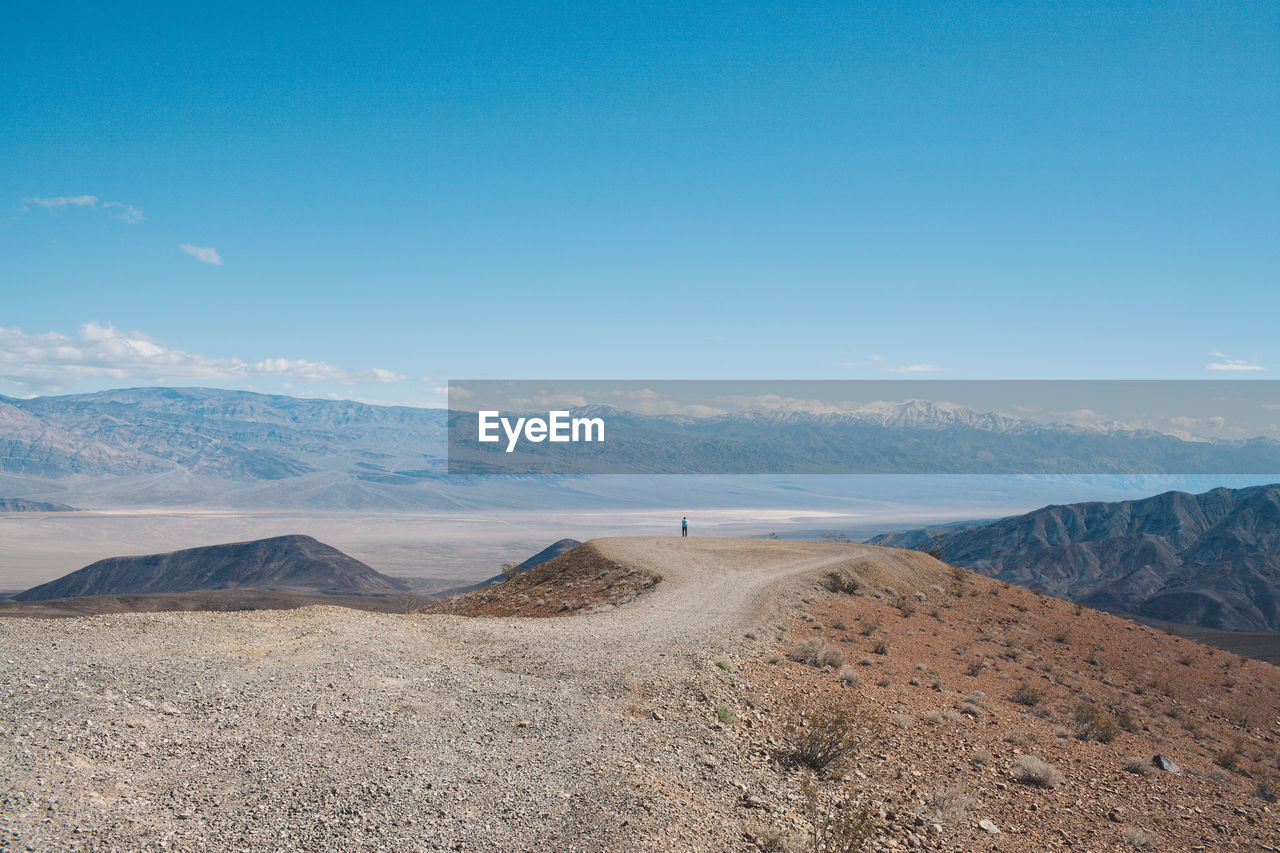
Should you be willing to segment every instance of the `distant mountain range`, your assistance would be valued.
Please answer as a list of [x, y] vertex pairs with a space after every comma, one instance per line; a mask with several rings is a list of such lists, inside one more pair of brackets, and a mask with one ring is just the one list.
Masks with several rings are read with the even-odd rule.
[[458, 473], [495, 473], [634, 474], [638, 473], [703, 474], [1251, 474], [1280, 471], [1280, 442], [1265, 437], [1242, 440], [1200, 439], [1147, 430], [1084, 427], [1061, 423], [1046, 424], [919, 399], [844, 412], [748, 411], [703, 417], [640, 414], [603, 405], [569, 410], [572, 417], [600, 417], [613, 439], [589, 447], [573, 443], [518, 443], [509, 453], [505, 442], [481, 444], [473, 440], [477, 419], [473, 412], [450, 413], [449, 469]]
[[1197, 495], [1174, 491], [1141, 500], [1050, 506], [1019, 516], [961, 528], [925, 528], [882, 535], [869, 540], [872, 544], [937, 549], [946, 562], [1101, 609], [1212, 628], [1280, 630], [1280, 484], [1240, 489], [1221, 488]]
[[17, 601], [35, 601], [92, 596], [196, 592], [244, 589], [285, 591], [321, 595], [346, 596], [388, 595], [405, 591], [405, 583], [378, 572], [361, 562], [307, 535], [288, 535], [253, 541], [209, 546], [160, 554], [108, 558], [12, 597]]
[[213, 475], [235, 481], [278, 480], [323, 470], [337, 471], [374, 480], [390, 477], [411, 480], [429, 471], [442, 471], [444, 413], [440, 410], [386, 406], [209, 389], [142, 388], [66, 396], [23, 399], [0, 397], [0, 470], [46, 477], [74, 475], [137, 475], [180, 469], [195, 475]]
[[78, 510], [74, 507], [57, 503], [29, 500], [21, 498], [0, 498], [0, 513], [24, 513], [73, 512]]
[[[539, 509], [548, 506], [666, 506], [676, 494], [682, 506], [834, 507], [852, 498], [917, 503], [953, 492], [962, 500], [968, 487], [936, 482], [926, 489], [906, 479], [856, 483], [852, 478], [732, 477], [739, 472], [786, 470], [802, 475], [855, 470], [882, 472], [929, 470], [941, 473], [967, 471], [977, 458], [994, 471], [1030, 472], [1056, 466], [1068, 471], [1241, 471], [1248, 475], [1280, 470], [1280, 444], [1273, 441], [1193, 441], [1166, 434], [1047, 425], [925, 401], [886, 404], [844, 414], [749, 412], [706, 418], [660, 418], [607, 409], [613, 425], [631, 438], [610, 445], [626, 465], [659, 474], [645, 478], [448, 476], [445, 469], [447, 411], [197, 388], [144, 388], [31, 399], [0, 397], [0, 491], [37, 500], [96, 507], [201, 505], [243, 508], [377, 510]], [[1020, 506], [1061, 493], [1028, 481], [1011, 487]], [[1129, 496], [1148, 487], [1109, 484], [1073, 493]], [[677, 489], [659, 472], [682, 473], [693, 468], [722, 473], [682, 478]], [[593, 464], [568, 457], [560, 469], [590, 474]]]

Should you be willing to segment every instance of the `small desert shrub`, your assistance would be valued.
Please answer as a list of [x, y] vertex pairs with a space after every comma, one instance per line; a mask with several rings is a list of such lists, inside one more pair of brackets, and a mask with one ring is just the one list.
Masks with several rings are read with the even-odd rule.
[[743, 822], [742, 827], [744, 834], [755, 844], [757, 848], [765, 853], [787, 853], [793, 849], [785, 832], [775, 827], [756, 825]]
[[1032, 731], [1013, 731], [1003, 736], [1002, 741], [1025, 749], [1038, 744], [1039, 740], [1038, 735]]
[[1142, 776], [1149, 776], [1152, 772], [1152, 766], [1149, 761], [1137, 756], [1126, 756], [1122, 761], [1122, 765], [1126, 771]]
[[868, 806], [855, 804], [851, 798], [837, 799], [830, 804], [822, 803], [815, 785], [807, 779], [801, 784], [806, 802], [806, 814], [812, 828], [811, 849], [813, 853], [853, 853], [864, 848], [866, 841], [875, 836], [878, 826]]
[[1070, 633], [1068, 629], [1064, 627], [1061, 627], [1052, 634], [1052, 639], [1056, 642], [1064, 644], [1068, 643], [1070, 639]]
[[832, 703], [818, 711], [802, 716], [793, 724], [780, 757], [786, 764], [803, 766], [820, 773], [853, 754], [860, 742], [856, 727], [857, 720], [856, 707], [850, 703]]
[[1099, 708], [1092, 704], [1086, 702], [1078, 705], [1074, 712], [1074, 719], [1077, 725], [1076, 730], [1076, 738], [1083, 741], [1094, 740], [1103, 743], [1110, 743], [1118, 736], [1119, 728], [1114, 720], [1103, 714]]
[[832, 570], [825, 574], [822, 581], [822, 585], [831, 592], [851, 595], [857, 593], [861, 587], [861, 583], [857, 578], [838, 570]]
[[987, 663], [980, 659], [970, 662], [966, 669], [966, 675], [972, 677], [976, 677], [987, 668]]
[[1130, 708], [1122, 708], [1116, 715], [1116, 721], [1118, 726], [1122, 729], [1128, 732], [1133, 733], [1140, 731], [1142, 727], [1138, 718]]
[[1032, 685], [1024, 681], [1016, 688], [1010, 696], [1011, 701], [1030, 707], [1037, 707], [1043, 699], [1045, 694], [1043, 690]]
[[859, 633], [863, 636], [868, 637], [882, 628], [883, 622], [879, 616], [873, 616], [875, 617], [863, 618]]
[[715, 662], [716, 666], [722, 670], [726, 672], [733, 672], [732, 666], [727, 660], [721, 659]]
[[836, 668], [841, 666], [844, 662], [844, 653], [837, 647], [826, 643], [819, 653], [818, 662], [820, 666], [828, 668]]
[[935, 788], [927, 793], [922, 816], [928, 821], [946, 827], [953, 827], [962, 823], [969, 809], [975, 802], [974, 798], [969, 796], [961, 784], [955, 783]]
[[990, 764], [994, 759], [993, 754], [987, 749], [983, 748], [979, 748], [974, 751], [970, 761], [977, 766], [984, 766]]
[[841, 667], [838, 674], [839, 681], [843, 686], [855, 688], [859, 688], [863, 686], [863, 682], [860, 676], [854, 668], [846, 665]]
[[1214, 756], [1213, 761], [1216, 765], [1226, 770], [1234, 772], [1238, 770], [1240, 766], [1240, 754], [1233, 748], [1228, 748], [1220, 751]]
[[1126, 843], [1135, 849], [1143, 850], [1150, 849], [1155, 845], [1156, 839], [1152, 834], [1138, 827], [1131, 827], [1126, 829], [1124, 834]]
[[1014, 768], [1013, 778], [1020, 783], [1047, 789], [1056, 788], [1063, 780], [1063, 774], [1047, 762], [1037, 756], [1031, 755], [1023, 755], [1018, 758]]
[[843, 651], [818, 638], [809, 638], [796, 645], [787, 655], [791, 660], [817, 667], [839, 667], [844, 661]]
[[944, 722], [958, 722], [962, 719], [961, 714], [956, 711], [948, 709], [935, 709], [926, 713], [925, 719], [932, 724], [940, 724]]
[[935, 559], [941, 561], [943, 557], [943, 550], [940, 539], [936, 536], [927, 541], [923, 541], [917, 544], [913, 549], [922, 552]]
[[1266, 802], [1271, 803], [1275, 803], [1280, 800], [1280, 776], [1274, 775], [1268, 775], [1258, 780], [1255, 789], [1255, 795]]
[[894, 606], [898, 610], [902, 617], [907, 618], [913, 615], [916, 609], [916, 603], [911, 599], [904, 596], [895, 601]]
[[880, 638], [874, 645], [872, 649], [873, 653], [884, 656], [889, 654], [890, 645], [886, 638]]
[[726, 705], [720, 704], [715, 707], [715, 711], [718, 721], [724, 724], [735, 724], [738, 720], [738, 716]]
[[895, 713], [890, 715], [890, 720], [902, 729], [910, 729], [915, 723], [915, 718], [909, 714], [903, 713]]
[[518, 565], [510, 563], [501, 563], [500, 570], [504, 580], [510, 580], [519, 576], [524, 571]]

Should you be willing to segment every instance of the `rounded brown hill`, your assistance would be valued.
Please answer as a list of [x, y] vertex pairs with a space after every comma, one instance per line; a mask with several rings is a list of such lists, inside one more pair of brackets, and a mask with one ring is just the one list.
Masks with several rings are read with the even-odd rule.
[[326, 544], [306, 535], [289, 535], [251, 541], [216, 545], [158, 554], [108, 558], [14, 596], [19, 602], [101, 595], [168, 593], [239, 589], [288, 590], [327, 595], [373, 595], [397, 593], [405, 589], [400, 582]]
[[[601, 550], [602, 540], [580, 543], [570, 540], [561, 540], [518, 566], [516, 570], [533, 565], [508, 578], [498, 577], [490, 584], [432, 605], [422, 612], [474, 616], [551, 616], [574, 615], [586, 608], [606, 604], [622, 604], [655, 585], [663, 578], [658, 572], [617, 561]], [[558, 550], [558, 554], [540, 563], [541, 558]]]

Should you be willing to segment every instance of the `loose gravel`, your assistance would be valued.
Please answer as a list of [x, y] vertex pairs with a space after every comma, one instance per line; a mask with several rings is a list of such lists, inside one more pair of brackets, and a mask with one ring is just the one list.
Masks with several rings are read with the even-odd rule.
[[766, 763], [741, 761], [750, 741], [740, 726], [725, 726], [714, 713], [718, 698], [733, 689], [735, 663], [777, 639], [804, 578], [879, 549], [845, 545], [747, 540], [623, 538], [595, 541], [602, 554], [618, 564], [659, 572], [664, 581], [632, 602], [556, 620], [389, 615], [326, 607], [260, 612], [124, 614], [60, 620], [0, 618], [0, 850], [348, 851], [737, 849], [744, 845], [735, 807], [744, 792], [776, 783]]

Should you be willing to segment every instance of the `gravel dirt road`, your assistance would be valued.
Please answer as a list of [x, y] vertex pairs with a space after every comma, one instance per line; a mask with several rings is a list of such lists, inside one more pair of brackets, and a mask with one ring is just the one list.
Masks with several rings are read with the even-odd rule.
[[509, 619], [387, 615], [320, 606], [293, 611], [129, 614], [58, 620], [0, 619], [0, 844], [15, 850], [568, 850], [735, 849], [743, 846], [734, 804], [747, 789], [773, 784], [768, 767], [740, 762], [747, 740], [741, 728], [717, 723], [716, 697], [734, 689], [730, 668], [773, 645], [809, 578], [842, 564], [899, 560], [891, 550], [845, 544], [734, 539], [620, 538], [593, 541], [601, 553], [619, 564], [657, 571], [664, 581], [632, 602], [567, 619]]

